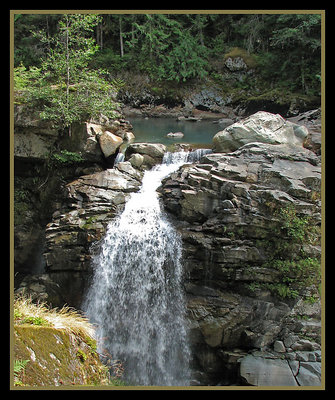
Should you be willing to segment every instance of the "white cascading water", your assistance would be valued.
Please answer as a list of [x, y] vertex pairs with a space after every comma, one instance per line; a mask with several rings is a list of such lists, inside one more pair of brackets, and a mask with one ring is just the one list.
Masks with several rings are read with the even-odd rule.
[[175, 171], [183, 164], [198, 160], [200, 152], [191, 152], [166, 153], [162, 164], [155, 167], [144, 174], [141, 190], [133, 194], [127, 203], [123, 212], [109, 225], [99, 253], [93, 261], [94, 277], [86, 298], [84, 307], [91, 322], [97, 325], [98, 352], [107, 351], [113, 359], [121, 360], [125, 370], [124, 380], [130, 385], [188, 386], [190, 377], [189, 362], [189, 350], [185, 317], [185, 304], [181, 278], [182, 274], [181, 258], [182, 248], [181, 238], [167, 219], [160, 207], [157, 190], [163, 178]]

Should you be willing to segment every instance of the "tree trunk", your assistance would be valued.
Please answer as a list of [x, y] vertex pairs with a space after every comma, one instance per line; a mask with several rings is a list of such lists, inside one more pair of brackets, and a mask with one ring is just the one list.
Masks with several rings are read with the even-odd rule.
[[120, 52], [122, 58], [124, 55], [123, 39], [122, 32], [122, 18], [120, 15], [119, 20], [119, 26], [120, 42]]
[[304, 56], [302, 54], [301, 59], [301, 83], [303, 92], [306, 93], [305, 76], [304, 60]]
[[[70, 77], [70, 73], [69, 54], [69, 22], [67, 14], [66, 17], [66, 68], [67, 72], [66, 89], [66, 108], [67, 112], [69, 108], [69, 93]], [[69, 126], [69, 136], [71, 136], [71, 129]]]
[[131, 30], [131, 34], [132, 42], [134, 42], [135, 37], [134, 30], [135, 16], [136, 15], [132, 14], [132, 19]]
[[67, 108], [68, 110], [69, 100], [69, 89], [70, 75], [69, 56], [69, 24], [68, 17], [66, 14], [66, 69], [67, 73], [66, 88], [66, 102]]
[[205, 46], [204, 41], [203, 33], [202, 28], [199, 28], [199, 34], [201, 47], [202, 45], [203, 47]]
[[96, 41], [98, 46], [102, 49], [103, 47], [103, 29], [102, 22], [100, 22], [96, 27]]

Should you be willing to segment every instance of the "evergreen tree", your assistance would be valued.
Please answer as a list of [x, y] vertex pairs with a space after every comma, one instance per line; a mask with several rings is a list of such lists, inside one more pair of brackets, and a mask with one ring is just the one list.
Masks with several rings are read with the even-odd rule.
[[[146, 14], [142, 23], [134, 23], [135, 31], [132, 31], [132, 38], [127, 43], [131, 49], [139, 51], [141, 55], [141, 62], [145, 69], [155, 77], [164, 80], [185, 81], [192, 77], [197, 77], [202, 78], [207, 74], [206, 69], [206, 49], [203, 44], [203, 37], [200, 36], [198, 41], [193, 35], [190, 29], [184, 27], [182, 23], [175, 18], [164, 14], [151, 15]], [[197, 29], [199, 30], [202, 26], [199, 21]]]
[[[196, 78], [201, 79], [209, 75], [224, 84], [224, 56], [234, 48], [241, 48], [241, 54], [249, 54], [253, 60], [257, 60], [257, 76], [264, 88], [276, 87], [311, 95], [318, 94], [320, 90], [321, 50], [321, 15], [317, 14], [114, 14], [97, 16], [89, 15], [33, 15], [17, 14], [15, 24], [15, 65], [36, 66], [44, 74], [51, 73], [49, 83], [60, 84], [55, 76], [62, 76], [62, 84], [65, 99], [61, 104], [71, 103], [72, 93], [82, 87], [78, 85], [79, 81], [87, 82], [91, 79], [83, 79], [84, 74], [88, 76], [103, 67], [111, 73], [127, 71], [132, 72], [143, 72], [154, 80], [181, 82]], [[71, 120], [69, 107], [65, 107], [64, 124], [68, 124]], [[45, 34], [39, 37], [30, 33], [33, 27], [42, 30]], [[100, 44], [99, 50], [94, 39]], [[68, 35], [68, 45], [66, 45], [66, 35]], [[95, 72], [101, 79], [102, 74]]]
[[71, 15], [66, 14], [59, 20], [58, 31], [50, 38], [43, 29], [35, 33], [35, 37], [39, 38], [40, 42], [47, 45], [48, 51], [42, 59], [40, 68], [31, 68], [27, 71], [21, 67], [21, 82], [23, 73], [25, 72], [27, 88], [27, 99], [35, 103], [39, 101], [43, 103], [44, 108], [40, 115], [44, 119], [51, 120], [56, 128], [67, 129], [71, 135], [71, 123], [102, 113], [110, 117], [114, 117], [115, 102], [113, 102], [111, 94], [115, 87], [107, 82], [103, 77], [105, 72], [100, 70], [92, 70], [87, 67], [89, 62], [98, 49], [92, 36], [94, 28], [102, 18], [92, 14], [84, 15], [77, 14]]
[[277, 29], [273, 30], [270, 40], [270, 44], [276, 51], [275, 53], [280, 61], [282, 78], [290, 80], [294, 76], [298, 85], [304, 93], [309, 93], [309, 85], [316, 86], [319, 81], [321, 66], [321, 16], [317, 14], [288, 14], [278, 16], [277, 21]]

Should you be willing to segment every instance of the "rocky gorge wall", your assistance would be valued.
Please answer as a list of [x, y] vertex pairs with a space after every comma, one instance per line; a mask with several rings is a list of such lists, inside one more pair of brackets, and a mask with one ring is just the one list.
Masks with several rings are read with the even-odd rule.
[[[184, 284], [188, 302], [188, 316], [192, 349], [193, 385], [320, 385], [321, 335], [319, 282], [321, 205], [321, 167], [319, 135], [269, 113], [252, 117], [255, 129], [261, 128], [262, 134], [250, 133], [250, 126], [242, 121], [236, 126], [217, 134], [214, 144], [215, 153], [205, 155], [199, 163], [184, 166], [164, 181], [160, 189], [161, 199], [183, 239]], [[131, 127], [121, 117], [118, 122], [98, 121], [86, 123], [75, 140], [59, 137], [59, 133], [47, 136], [53, 142], [40, 156], [32, 153], [37, 147], [26, 138], [15, 139], [17, 213], [15, 228], [15, 261], [18, 272], [23, 265], [29, 272], [30, 250], [36, 245], [40, 234], [46, 239], [43, 249], [45, 268], [37, 274], [28, 274], [17, 283], [16, 290], [48, 301], [55, 307], [66, 303], [79, 308], [89, 280], [91, 254], [99, 250], [99, 243], [109, 222], [122, 210], [130, 194], [140, 188], [144, 170], [161, 161], [166, 149], [163, 145], [134, 144], [128, 147], [125, 161], [110, 169], [116, 150], [108, 155], [109, 140], [104, 153], [102, 135], [107, 131], [121, 138], [117, 150], [126, 140]], [[50, 149], [58, 147], [58, 154], [63, 150], [80, 152], [84, 161], [58, 166], [52, 174], [45, 169], [44, 162]], [[219, 147], [229, 133], [233, 148]], [[269, 139], [275, 130], [276, 141]], [[16, 125], [23, 131], [26, 123]], [[305, 121], [314, 122], [307, 115]]]

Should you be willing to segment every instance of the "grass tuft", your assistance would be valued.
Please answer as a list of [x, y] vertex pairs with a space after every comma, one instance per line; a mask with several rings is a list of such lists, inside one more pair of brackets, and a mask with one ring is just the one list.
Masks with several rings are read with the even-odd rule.
[[87, 318], [71, 307], [65, 306], [60, 309], [56, 308], [51, 308], [45, 303], [33, 303], [30, 297], [20, 295], [15, 297], [14, 302], [14, 324], [23, 324], [28, 323], [36, 325], [42, 325], [54, 327], [56, 329], [61, 329], [79, 336], [84, 339], [87, 338], [95, 339], [95, 331], [94, 327]]

